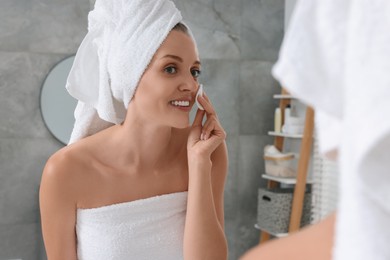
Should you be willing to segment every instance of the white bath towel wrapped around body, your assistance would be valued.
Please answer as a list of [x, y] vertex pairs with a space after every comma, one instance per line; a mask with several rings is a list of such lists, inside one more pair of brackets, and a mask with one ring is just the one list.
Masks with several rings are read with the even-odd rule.
[[183, 260], [183, 241], [188, 192], [184, 191], [157, 196], [95, 208], [77, 210], [77, 222], [76, 226], [77, 240], [77, 252], [79, 260], [151, 260]]

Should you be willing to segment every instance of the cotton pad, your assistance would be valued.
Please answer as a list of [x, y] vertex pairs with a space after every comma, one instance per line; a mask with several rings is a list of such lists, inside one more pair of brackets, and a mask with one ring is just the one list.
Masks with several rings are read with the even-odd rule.
[[204, 110], [204, 109], [200, 103], [198, 101], [198, 96], [203, 95], [203, 85], [201, 84], [200, 83], [198, 91], [196, 95], [196, 99], [195, 100], [197, 105], [200, 110]]

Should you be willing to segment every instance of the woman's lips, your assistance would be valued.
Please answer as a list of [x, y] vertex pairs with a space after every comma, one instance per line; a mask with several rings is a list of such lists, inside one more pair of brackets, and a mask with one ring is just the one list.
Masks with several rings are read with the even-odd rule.
[[190, 111], [192, 106], [191, 105], [186, 107], [182, 106], [177, 106], [170, 104], [171, 106], [182, 111], [189, 112]]

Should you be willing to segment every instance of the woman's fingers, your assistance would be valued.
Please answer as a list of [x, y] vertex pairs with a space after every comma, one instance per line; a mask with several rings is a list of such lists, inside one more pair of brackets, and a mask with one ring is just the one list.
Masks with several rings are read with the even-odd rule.
[[196, 126], [202, 126], [203, 117], [205, 112], [206, 111], [198, 109], [196, 114], [195, 117], [195, 118], [192, 125], [193, 127]]
[[204, 96], [199, 96], [199, 98], [198, 99], [201, 104], [205, 110], [208, 115], [211, 114], [216, 114], [214, 108], [212, 106], [210, 101], [206, 95], [204, 93]]
[[206, 140], [212, 135], [216, 135], [221, 137], [225, 135], [224, 130], [217, 119], [215, 118], [211, 119], [213, 120], [208, 120], [202, 129], [203, 136], [205, 137], [204, 140]]
[[201, 136], [201, 140], [206, 140], [208, 139], [210, 130], [207, 130], [210, 128], [211, 122], [211, 121], [207, 119], [205, 123], [202, 128]]
[[210, 136], [211, 132], [215, 129], [216, 125], [216, 121], [214, 117], [213, 118], [209, 117], [206, 121], [202, 128], [202, 132], [205, 139], [206, 141]]
[[207, 140], [211, 135], [213, 131], [215, 132], [222, 129], [218, 121], [218, 118], [214, 109], [209, 99], [204, 92], [204, 96], [199, 96], [199, 101], [205, 110], [203, 111], [205, 111], [207, 115], [207, 119], [205, 123], [202, 128], [201, 140]]
[[[193, 153], [197, 154], [200, 156], [210, 156], [213, 151], [217, 148], [226, 137], [226, 133], [222, 127], [217, 117], [216, 112], [211, 103], [208, 97], [206, 95], [202, 96], [197, 97], [198, 102], [202, 105], [205, 110], [198, 109], [193, 123], [194, 128], [192, 129], [188, 139], [187, 148], [190, 154]], [[202, 126], [204, 114], [206, 117], [206, 121]], [[200, 140], [203, 141], [205, 142], [200, 142]]]
[[[205, 110], [202, 110], [202, 115], [202, 119], [205, 112], [208, 118], [202, 127], [202, 131], [200, 137], [201, 140], [205, 140], [209, 139], [212, 134], [214, 135], [223, 136], [224, 131], [219, 122], [215, 110], [212, 105], [209, 98], [207, 97], [205, 93], [204, 92], [204, 96], [200, 96], [199, 95], [198, 100], [201, 104]], [[194, 125], [198, 125], [198, 126], [202, 124], [202, 120], [197, 117], [199, 115], [199, 111], [201, 111], [201, 110], [198, 110], [195, 121], [194, 120]]]

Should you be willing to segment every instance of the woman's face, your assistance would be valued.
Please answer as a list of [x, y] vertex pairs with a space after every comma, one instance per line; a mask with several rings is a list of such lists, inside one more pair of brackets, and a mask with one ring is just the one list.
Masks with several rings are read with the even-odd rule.
[[[200, 64], [197, 50], [195, 45], [190, 36], [180, 31], [172, 30], [166, 39], [155, 54], [149, 66], [141, 78], [139, 85], [132, 101], [137, 108], [138, 113], [142, 113], [142, 117], [152, 121], [160, 125], [164, 125], [179, 128], [185, 128], [189, 126], [189, 113], [195, 102], [195, 97], [199, 86], [198, 79], [200, 72]], [[171, 101], [181, 101], [185, 107], [173, 105]]]

